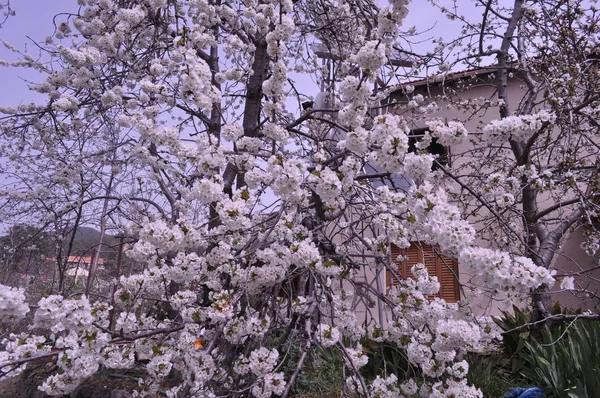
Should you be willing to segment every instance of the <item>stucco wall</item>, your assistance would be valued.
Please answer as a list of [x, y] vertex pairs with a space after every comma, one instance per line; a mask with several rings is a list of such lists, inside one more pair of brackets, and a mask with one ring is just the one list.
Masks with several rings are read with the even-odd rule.
[[[493, 75], [485, 74], [462, 79], [458, 82], [423, 84], [416, 87], [414, 92], [408, 96], [397, 90], [390, 98], [396, 105], [390, 110], [405, 117], [411, 123], [410, 128], [424, 128], [426, 119], [437, 118], [448, 121], [453, 120], [462, 121], [471, 135], [481, 134], [481, 128], [490, 121], [499, 118], [498, 107], [493, 105], [488, 107], [489, 103], [494, 103], [496, 90]], [[581, 247], [583, 240], [582, 231], [576, 230], [566, 236], [561, 244], [559, 253], [555, 255], [552, 267], [562, 274], [580, 273], [576, 280], [589, 291], [589, 297], [576, 296], [570, 292], [553, 293], [551, 297], [567, 307], [581, 306], [586, 309], [596, 304], [595, 295], [600, 295], [600, 272], [594, 268], [598, 265], [598, 259], [589, 257]], [[484, 207], [466, 206], [462, 209], [469, 215], [468, 219], [478, 231], [476, 244], [484, 247], [499, 248], [516, 253], [523, 253], [523, 248], [516, 239], [508, 239], [500, 244], [495, 230], [486, 225], [490, 212]], [[484, 176], [491, 171], [473, 161], [472, 151], [475, 147], [471, 141], [450, 148], [450, 170], [459, 170], [461, 175], [478, 173]], [[508, 308], [507, 303], [493, 301], [481, 292], [472, 292], [465, 290], [467, 300], [473, 312], [479, 315], [488, 312], [497, 314], [499, 310]], [[525, 93], [523, 83], [515, 77], [509, 79], [507, 103], [514, 108], [520, 103]], [[425, 104], [436, 102], [437, 110], [430, 114], [423, 115], [406, 106], [409, 99], [418, 94], [425, 96]], [[538, 195], [538, 208], [542, 209], [555, 203], [558, 196], [548, 192]], [[460, 186], [445, 176], [443, 183], [449, 191], [458, 194], [461, 190]], [[517, 233], [522, 234], [524, 229], [520, 219], [516, 219], [514, 227]], [[472, 276], [460, 270], [461, 284], [471, 280]], [[456, 106], [457, 100], [470, 100], [472, 105], [461, 107]], [[508, 147], [498, 155], [512, 158], [512, 154]], [[558, 283], [552, 290], [559, 290]]]

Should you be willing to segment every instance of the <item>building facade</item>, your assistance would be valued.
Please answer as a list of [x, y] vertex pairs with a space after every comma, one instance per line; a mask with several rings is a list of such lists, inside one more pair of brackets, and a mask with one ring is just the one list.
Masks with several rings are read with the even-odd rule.
[[[514, 202], [504, 206], [487, 197], [485, 191], [501, 169], [510, 171], [520, 185], [524, 172], [511, 151], [510, 143], [487, 146], [482, 140], [485, 126], [499, 118], [496, 74], [496, 68], [482, 68], [411, 82], [390, 89], [387, 111], [401, 115], [409, 122], [411, 150], [424, 150], [436, 156], [440, 184], [447, 190], [477, 231], [477, 246], [508, 251], [517, 255], [533, 257], [525, 241], [533, 236], [526, 231], [528, 224], [524, 222], [523, 192], [514, 193]], [[566, 291], [557, 284], [550, 289], [550, 303], [558, 302], [565, 307], [591, 309], [600, 303], [600, 284], [599, 255], [589, 255], [582, 246], [586, 241], [586, 226], [576, 221], [563, 233], [552, 256], [551, 268], [557, 271], [557, 276], [574, 276], [576, 290]], [[493, 300], [484, 292], [468, 287], [477, 285], [477, 277], [462, 270], [457, 260], [443, 255], [435, 248], [421, 242], [413, 242], [410, 248], [397, 253], [404, 259], [398, 262], [398, 273], [405, 277], [410, 266], [418, 262], [424, 263], [432, 274], [437, 276], [441, 286], [439, 296], [451, 302], [462, 300], [477, 314], [496, 313], [507, 308], [507, 304]], [[586, 198], [595, 198], [589, 192], [592, 184], [580, 184], [574, 189], [564, 190], [560, 187], [536, 187], [533, 203], [540, 217], [537, 223], [552, 232], [574, 211], [578, 197], [575, 192], [587, 191]], [[424, 137], [429, 129], [427, 121], [435, 118], [445, 123], [456, 121], [463, 123], [471, 137], [459, 144], [444, 147], [436, 142], [435, 136], [426, 149], [416, 149], [414, 144]], [[563, 133], [548, 125], [543, 132], [546, 136], [533, 146], [533, 162], [536, 174], [552, 173], [561, 156], [554, 156], [551, 145], [560, 148], [558, 141]], [[507, 101], [517, 110], [528, 92], [524, 82], [516, 72], [508, 74]], [[590, 165], [598, 165], [598, 151], [579, 155]], [[411, 183], [400, 176], [394, 177], [396, 189], [405, 189]], [[477, 197], [467, 190], [470, 185], [481, 196]], [[394, 278], [388, 274], [386, 281], [389, 286], [394, 283]], [[543, 109], [543, 101], [539, 100], [539, 109]], [[571, 205], [561, 208], [562, 201]], [[501, 224], [511, 222], [510, 228]], [[513, 230], [513, 237], [506, 230]]]

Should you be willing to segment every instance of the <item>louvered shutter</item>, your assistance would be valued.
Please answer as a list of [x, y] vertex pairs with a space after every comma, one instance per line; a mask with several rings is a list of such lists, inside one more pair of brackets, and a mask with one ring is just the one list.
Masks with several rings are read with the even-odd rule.
[[440, 291], [439, 296], [449, 302], [456, 302], [460, 300], [460, 287], [458, 277], [459, 277], [458, 270], [458, 264], [456, 260], [444, 256], [440, 256], [436, 259], [439, 265], [439, 271], [436, 275], [440, 283]]
[[[403, 278], [411, 276], [410, 268], [417, 263], [423, 263], [427, 268], [429, 275], [437, 277], [440, 284], [440, 289], [438, 296], [444, 299], [448, 302], [457, 302], [460, 298], [460, 288], [458, 280], [458, 264], [456, 260], [442, 255], [430, 245], [415, 242], [407, 249], [400, 249], [393, 245], [391, 249], [392, 259], [397, 266], [396, 271], [396, 275]], [[398, 284], [398, 280], [394, 277], [392, 273], [388, 271], [388, 286], [393, 286]], [[398, 255], [402, 255], [406, 258], [401, 262], [397, 261]]]
[[412, 243], [409, 248], [404, 250], [405, 259], [402, 264], [404, 271], [404, 276], [407, 277], [412, 276], [410, 270], [413, 265], [417, 263], [424, 263], [424, 254], [422, 250], [417, 246]]

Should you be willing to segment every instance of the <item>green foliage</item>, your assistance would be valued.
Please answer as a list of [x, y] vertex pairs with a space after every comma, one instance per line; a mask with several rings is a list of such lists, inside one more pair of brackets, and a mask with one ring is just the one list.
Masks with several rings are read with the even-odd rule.
[[[340, 351], [335, 347], [326, 348], [316, 347], [311, 349], [303, 367], [297, 378], [293, 391], [295, 397], [302, 398], [312, 398], [341, 397], [345, 380], [344, 371], [344, 363]], [[412, 378], [417, 378], [421, 375], [417, 368], [409, 363], [405, 351], [396, 345], [385, 342], [376, 342], [372, 340], [362, 341], [363, 351], [369, 358], [368, 364], [361, 368], [360, 372], [367, 382], [372, 381], [378, 375], [384, 374], [389, 375], [393, 373], [397, 376], [400, 382]], [[290, 368], [285, 370], [288, 375], [294, 370]], [[292, 352], [291, 356], [298, 356], [300, 352]], [[291, 364], [296, 363], [292, 359]]]
[[400, 348], [396, 345], [385, 342], [380, 343], [370, 340], [366, 340], [363, 344], [364, 351], [370, 359], [367, 365], [361, 369], [361, 374], [369, 381], [375, 379], [376, 375], [381, 374], [383, 368], [383, 373], [387, 375], [395, 374], [400, 382], [413, 378], [418, 378], [420, 374], [417, 368], [409, 363], [405, 350]]
[[469, 371], [467, 375], [468, 383], [476, 386], [483, 392], [483, 396], [487, 398], [499, 398], [504, 397], [507, 392], [510, 388], [515, 386], [515, 379], [506, 368], [506, 361], [502, 356], [496, 355], [488, 355], [470, 354], [467, 358], [469, 365]]
[[[314, 347], [309, 352], [302, 369], [297, 378], [293, 390], [293, 396], [299, 398], [315, 398], [319, 397], [327, 398], [340, 397], [342, 393], [344, 380], [343, 373], [343, 361], [337, 348]], [[291, 374], [292, 369], [288, 369], [286, 373]]]
[[[570, 322], [559, 322], [543, 326], [531, 325], [531, 316], [527, 311], [514, 307], [514, 313], [503, 312], [503, 316], [494, 320], [505, 332], [503, 336], [504, 354], [507, 362], [504, 368], [511, 373], [514, 381], [520, 380], [520, 383], [513, 384], [537, 386], [545, 390], [549, 397], [585, 398], [590, 397], [600, 397], [600, 323], [581, 319]], [[566, 313], [559, 307], [554, 307], [554, 314]], [[566, 312], [571, 316], [578, 313]]]
[[524, 369], [524, 375], [538, 382], [554, 397], [584, 398], [591, 397], [600, 397], [600, 326], [597, 322], [582, 320], [577, 320], [569, 324], [553, 328], [545, 327], [542, 331], [538, 342], [534, 339], [525, 343], [529, 353], [527, 357], [530, 366]]
[[506, 366], [512, 374], [519, 374], [527, 362], [523, 355], [527, 349], [525, 343], [530, 339], [532, 331], [531, 326], [527, 326], [531, 321], [531, 314], [527, 311], [513, 305], [513, 312], [505, 311], [502, 312], [502, 317], [494, 318], [494, 322], [504, 331], [503, 336], [503, 348], [505, 357], [509, 360]]

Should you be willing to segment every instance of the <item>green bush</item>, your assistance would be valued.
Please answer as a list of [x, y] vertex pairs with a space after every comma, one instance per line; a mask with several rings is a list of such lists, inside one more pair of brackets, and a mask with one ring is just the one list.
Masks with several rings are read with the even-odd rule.
[[395, 374], [400, 382], [413, 378], [419, 378], [421, 373], [417, 367], [409, 363], [405, 350], [392, 343], [384, 342], [376, 342], [372, 340], [363, 341], [363, 348], [370, 360], [365, 367], [361, 369], [361, 374], [365, 377], [367, 381], [372, 381], [383, 368], [385, 375]]
[[503, 398], [510, 388], [515, 386], [515, 380], [506, 368], [507, 360], [500, 355], [491, 355], [469, 354], [467, 358], [469, 365], [469, 371], [467, 375], [468, 382], [478, 388], [483, 392], [483, 396], [487, 398]]
[[[502, 317], [494, 320], [504, 331], [503, 348], [506, 361], [504, 369], [509, 372], [516, 385], [527, 386], [537, 386], [543, 389], [549, 397], [585, 398], [592, 397], [600, 397], [600, 323], [581, 319], [570, 322], [562, 322], [531, 325], [531, 316], [527, 311], [514, 307], [514, 313], [504, 312]], [[564, 312], [557, 306], [553, 313], [559, 314]], [[578, 315], [571, 311], [568, 315]]]
[[[342, 396], [344, 380], [344, 364], [341, 353], [337, 347], [313, 347], [309, 352], [301, 372], [298, 375], [293, 391], [293, 396], [297, 398], [325, 398]], [[383, 370], [386, 375], [394, 373], [400, 382], [412, 378], [417, 378], [421, 375], [417, 368], [409, 363], [404, 350], [393, 344], [385, 342], [376, 342], [372, 340], [364, 340], [362, 344], [364, 353], [369, 357], [368, 363], [360, 369], [360, 373], [369, 384]], [[283, 370], [289, 374], [294, 370], [290, 368]], [[299, 352], [292, 352], [291, 357], [298, 356]], [[351, 374], [347, 372], [346, 377]]]
[[[343, 361], [337, 348], [333, 347], [328, 348], [320, 347], [314, 347], [309, 352], [302, 369], [298, 375], [296, 382], [293, 388], [293, 396], [299, 398], [327, 398], [340, 397], [343, 389], [344, 378], [343, 377]], [[289, 374], [294, 369], [285, 369]]]
[[600, 324], [594, 321], [578, 320], [573, 323], [552, 328], [544, 327], [538, 342], [535, 338], [525, 343], [529, 352], [526, 357], [528, 361], [528, 367], [524, 369], [523, 374], [530, 379], [538, 382], [548, 393], [552, 397], [586, 398], [591, 397], [600, 397]]
[[513, 375], [519, 375], [524, 366], [528, 364], [524, 356], [527, 350], [525, 343], [530, 339], [532, 332], [531, 326], [527, 326], [531, 321], [531, 314], [527, 311], [513, 305], [513, 312], [503, 311], [502, 317], [494, 318], [494, 322], [504, 331], [502, 344], [504, 357], [508, 360], [505, 366]]

